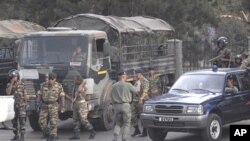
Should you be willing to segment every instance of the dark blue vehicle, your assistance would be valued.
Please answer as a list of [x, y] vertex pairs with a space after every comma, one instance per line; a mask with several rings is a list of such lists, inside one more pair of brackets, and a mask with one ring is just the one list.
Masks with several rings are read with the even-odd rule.
[[[148, 128], [149, 137], [154, 141], [163, 141], [165, 138], [168, 132], [174, 131], [181, 132], [196, 132], [201, 134], [204, 141], [220, 141], [223, 129], [222, 126], [226, 124], [247, 119], [250, 119], [250, 75], [248, 71], [244, 69], [230, 68], [222, 68], [215, 72], [211, 70], [202, 70], [186, 73], [181, 76], [170, 89], [168, 93], [156, 98], [146, 101], [143, 108], [143, 112], [141, 115], [141, 120], [144, 126]], [[239, 90], [236, 92], [231, 89], [227, 88], [227, 78], [230, 76], [233, 80], [234, 86]]]

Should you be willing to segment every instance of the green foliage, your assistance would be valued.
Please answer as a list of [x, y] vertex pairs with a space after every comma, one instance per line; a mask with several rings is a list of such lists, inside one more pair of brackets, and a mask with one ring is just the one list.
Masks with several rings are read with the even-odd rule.
[[[248, 0], [208, 0], [0, 0], [0, 19], [20, 19], [32, 21], [46, 27], [53, 25], [54, 22], [62, 18], [72, 15], [83, 13], [92, 13], [105, 15], [126, 16], [137, 16], [141, 15], [157, 17], [169, 22], [176, 30], [176, 38], [183, 39], [201, 38], [202, 34], [206, 34], [204, 31], [204, 25], [210, 26], [218, 28], [219, 34], [227, 34], [230, 38], [235, 39], [235, 36], [241, 36], [244, 38], [248, 35], [244, 29], [247, 25], [240, 24], [232, 23], [221, 20], [218, 17], [222, 14], [228, 14], [239, 15], [239, 11], [243, 8], [246, 10], [250, 10], [250, 1]], [[241, 30], [235, 31], [239, 25]], [[231, 30], [233, 32], [226, 33]], [[232, 25], [236, 25], [233, 28]], [[233, 35], [235, 33], [238, 35]]]

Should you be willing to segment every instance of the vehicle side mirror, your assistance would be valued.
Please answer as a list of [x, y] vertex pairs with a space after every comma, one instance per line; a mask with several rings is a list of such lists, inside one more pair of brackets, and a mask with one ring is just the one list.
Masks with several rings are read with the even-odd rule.
[[231, 95], [236, 93], [234, 89], [232, 88], [225, 88], [225, 92], [227, 95]]
[[104, 49], [103, 47], [104, 55], [105, 56], [109, 56], [110, 48], [110, 43], [107, 41], [105, 41], [104, 44]]

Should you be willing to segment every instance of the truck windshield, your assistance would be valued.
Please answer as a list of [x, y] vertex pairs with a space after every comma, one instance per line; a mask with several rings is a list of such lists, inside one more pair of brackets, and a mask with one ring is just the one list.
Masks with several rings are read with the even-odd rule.
[[[40, 65], [38, 64], [44, 65], [48, 65], [52, 64], [55, 65], [60, 64], [60, 65], [64, 64], [67, 65], [72, 61], [76, 62], [87, 63], [83, 61], [87, 59], [88, 45], [88, 41], [87, 37], [79, 36], [40, 36], [38, 37], [28, 37], [24, 38], [21, 44], [20, 57], [20, 65], [28, 66], [33, 65]], [[81, 59], [74, 60], [72, 59], [76, 56]]]
[[192, 75], [184, 75], [179, 78], [172, 87], [169, 92], [172, 93], [195, 93], [193, 92], [198, 93], [221, 93], [223, 89], [224, 84], [225, 76], [221, 75], [197, 74]]

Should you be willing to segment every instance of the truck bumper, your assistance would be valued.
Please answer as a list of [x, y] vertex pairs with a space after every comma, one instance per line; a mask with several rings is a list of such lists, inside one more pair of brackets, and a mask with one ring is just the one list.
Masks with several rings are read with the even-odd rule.
[[[207, 126], [208, 115], [199, 115], [195, 116], [181, 115], [183, 116], [177, 115], [162, 115], [150, 114], [142, 113], [141, 116], [141, 121], [143, 125], [144, 126], [148, 128], [161, 128], [166, 129], [169, 131], [185, 131], [196, 130], [204, 128]], [[171, 119], [173, 120], [162, 121], [161, 118], [164, 118]]]

